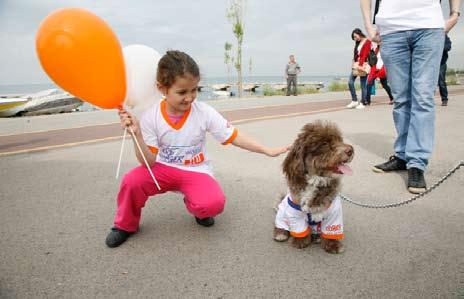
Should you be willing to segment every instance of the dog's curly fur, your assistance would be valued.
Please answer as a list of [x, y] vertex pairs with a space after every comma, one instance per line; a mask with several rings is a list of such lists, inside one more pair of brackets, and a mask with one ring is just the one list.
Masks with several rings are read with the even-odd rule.
[[[339, 191], [341, 174], [336, 172], [340, 165], [351, 162], [354, 154], [353, 146], [344, 143], [341, 133], [337, 126], [333, 123], [328, 121], [314, 121], [316, 122], [305, 124], [286, 157], [283, 163], [283, 169], [292, 198], [295, 203], [300, 205], [303, 211], [311, 212], [314, 221], [318, 221], [322, 220], [322, 214], [329, 206]], [[333, 253], [340, 253], [343, 249], [341, 242], [337, 240], [323, 240], [322, 244], [324, 249], [328, 252]], [[311, 238], [318, 239], [317, 236], [310, 236], [303, 238], [292, 238], [292, 245], [298, 248], [303, 248], [308, 246], [311, 242]], [[274, 236], [275, 241], [286, 241], [289, 237], [287, 231], [275, 227]]]

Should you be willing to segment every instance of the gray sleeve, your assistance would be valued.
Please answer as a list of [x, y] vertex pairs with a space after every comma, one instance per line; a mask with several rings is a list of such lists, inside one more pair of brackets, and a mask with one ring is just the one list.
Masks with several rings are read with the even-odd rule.
[[297, 62], [296, 69], [299, 71], [301, 71], [301, 69], [298, 63]]
[[286, 66], [284, 74], [287, 75], [288, 73], [289, 66], [287, 63]]

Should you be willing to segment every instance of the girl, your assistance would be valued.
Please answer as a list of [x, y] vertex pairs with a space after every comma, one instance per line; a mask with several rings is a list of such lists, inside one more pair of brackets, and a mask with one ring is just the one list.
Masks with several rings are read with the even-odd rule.
[[[371, 47], [371, 42], [359, 28], [355, 28], [352, 32], [351, 38], [355, 41], [353, 61], [353, 66], [357, 67], [361, 70], [364, 70], [364, 64], [367, 64], [366, 60], [369, 54]], [[361, 89], [362, 91], [361, 102], [358, 102], [354, 83], [357, 77], [358, 76], [352, 74], [351, 72], [348, 83], [352, 98], [352, 102], [346, 106], [349, 109], [355, 108], [358, 109], [363, 109], [364, 105], [361, 103], [365, 101], [367, 94], [367, 76], [360, 76]]]
[[386, 70], [380, 55], [380, 41], [374, 50], [377, 57], [377, 61], [376, 65], [372, 66], [369, 74], [367, 80], [367, 94], [365, 102], [362, 103], [365, 105], [371, 105], [371, 92], [372, 88], [375, 84], [376, 78], [379, 78], [381, 84], [384, 89], [387, 93], [389, 97], [389, 104], [392, 105], [394, 101], [393, 102], [393, 97], [387, 79]]
[[214, 224], [214, 217], [222, 212], [225, 204], [225, 196], [218, 182], [214, 179], [205, 149], [206, 132], [210, 132], [214, 138], [223, 144], [231, 144], [250, 151], [274, 157], [286, 152], [289, 147], [269, 148], [261, 145], [237, 130], [213, 108], [202, 102], [195, 101], [200, 75], [198, 66], [190, 56], [180, 51], [169, 51], [159, 60], [157, 75], [157, 87], [165, 97], [160, 103], [155, 105], [143, 115], [140, 122], [133, 116], [123, 109], [119, 111], [122, 126], [132, 128], [145, 156], [162, 190], [157, 189], [144, 163], [143, 158], [136, 147], [137, 160], [142, 164], [126, 174], [121, 184], [117, 200], [118, 205], [113, 227], [106, 239], [107, 247], [117, 247], [138, 230], [142, 210], [148, 197], [170, 191], [177, 191], [184, 194], [184, 201], [187, 209], [195, 218], [197, 223], [207, 227]]

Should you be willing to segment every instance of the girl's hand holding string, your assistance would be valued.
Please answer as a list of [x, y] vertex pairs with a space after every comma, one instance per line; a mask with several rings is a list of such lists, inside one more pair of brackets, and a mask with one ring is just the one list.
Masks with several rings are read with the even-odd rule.
[[131, 128], [136, 136], [140, 136], [141, 132], [139, 122], [135, 116], [131, 115], [128, 111], [123, 108], [120, 108], [118, 112], [120, 119], [122, 129], [127, 128]]

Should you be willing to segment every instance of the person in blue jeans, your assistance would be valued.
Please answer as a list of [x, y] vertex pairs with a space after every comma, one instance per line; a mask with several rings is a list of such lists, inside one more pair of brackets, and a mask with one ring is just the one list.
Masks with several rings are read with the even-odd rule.
[[442, 102], [442, 106], [447, 106], [448, 104], [448, 91], [446, 81], [447, 62], [448, 58], [448, 53], [451, 49], [452, 44], [450, 39], [447, 34], [445, 37], [444, 47], [442, 56], [440, 64], [440, 71], [438, 84], [439, 86], [439, 90]]
[[379, 173], [404, 170], [408, 170], [408, 190], [412, 193], [422, 193], [427, 189], [424, 175], [434, 144], [435, 118], [434, 104], [434, 92], [437, 85], [445, 35], [457, 22], [460, 15], [459, 10], [460, 0], [450, 0], [450, 16], [448, 20], [444, 21], [439, 0], [397, 0], [381, 1], [374, 11], [378, 12], [374, 17], [376, 27], [371, 22], [371, 0], [360, 0], [365, 26], [372, 40], [382, 42], [381, 53], [387, 72], [387, 76], [394, 99], [393, 117], [396, 130], [398, 135], [394, 145], [395, 154], [386, 162], [373, 167], [374, 171]]
[[[358, 67], [364, 70], [366, 65], [368, 65], [367, 59], [371, 48], [371, 42], [366, 36], [359, 28], [355, 28], [352, 32], [351, 37], [355, 43], [353, 53], [353, 68], [355, 63], [357, 63]], [[361, 92], [361, 101], [358, 101], [356, 93], [355, 85], [355, 81], [358, 76], [354, 75], [351, 71], [349, 78], [348, 84], [352, 99], [352, 101], [345, 107], [349, 109], [355, 108], [358, 109], [363, 109], [364, 107], [363, 102], [365, 102], [367, 94], [367, 75], [359, 76], [360, 80]]]

